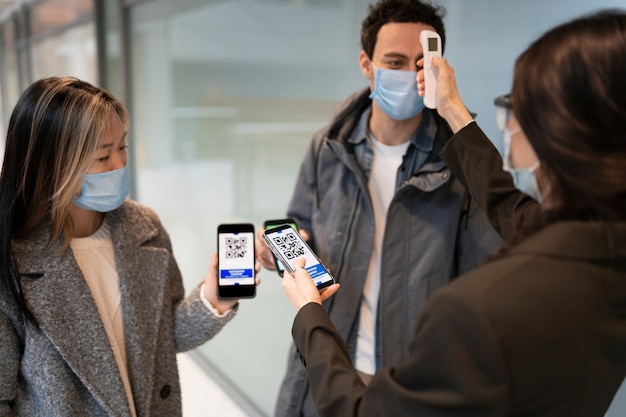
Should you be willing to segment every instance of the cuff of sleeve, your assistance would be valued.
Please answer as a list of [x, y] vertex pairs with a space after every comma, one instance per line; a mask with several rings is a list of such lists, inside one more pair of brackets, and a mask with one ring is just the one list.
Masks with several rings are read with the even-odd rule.
[[205, 296], [204, 293], [205, 284], [204, 283], [201, 285], [200, 292], [200, 297], [202, 302], [209, 311], [215, 316], [219, 318], [223, 318], [227, 316], [226, 315], [232, 310], [230, 309], [221, 314], [218, 311], [209, 301]]

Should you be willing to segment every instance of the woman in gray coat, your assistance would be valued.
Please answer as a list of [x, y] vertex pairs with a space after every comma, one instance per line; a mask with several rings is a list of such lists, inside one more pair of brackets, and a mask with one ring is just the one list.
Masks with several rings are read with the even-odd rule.
[[75, 78], [53, 77], [37, 81], [23, 93], [11, 116], [0, 183], [0, 404], [0, 416], [181, 416], [181, 395], [175, 353], [194, 348], [211, 338], [235, 315], [238, 300], [220, 300], [216, 295], [216, 255], [212, 257], [207, 278], [186, 297], [168, 235], [153, 211], [127, 199], [130, 187], [127, 159], [126, 135], [129, 118], [124, 106], [107, 92]]

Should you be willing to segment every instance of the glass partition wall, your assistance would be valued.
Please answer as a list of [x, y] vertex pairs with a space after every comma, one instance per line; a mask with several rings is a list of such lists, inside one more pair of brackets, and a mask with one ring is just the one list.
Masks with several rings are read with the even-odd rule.
[[[138, 175], [138, 199], [157, 209], [171, 233], [188, 289], [197, 284], [206, 272], [210, 254], [216, 250], [216, 228], [219, 223], [252, 222], [259, 228], [266, 219], [284, 217], [300, 164], [313, 133], [329, 121], [336, 103], [367, 84], [358, 67], [360, 23], [366, 14], [370, 0], [248, 0], [244, 1], [156, 0], [139, 3], [130, 9], [130, 51], [134, 125], [133, 135]], [[436, 2], [445, 7], [448, 41], [445, 55], [455, 67], [460, 87], [469, 108], [478, 114], [477, 120], [499, 148], [500, 138], [493, 113], [493, 98], [509, 90], [515, 57], [544, 30], [568, 18], [601, 7], [623, 7], [623, 0], [603, 1], [579, 0], [531, 0], [524, 2], [493, 0], [442, 0]], [[264, 414], [271, 416], [286, 364], [293, 310], [283, 296], [278, 275], [264, 269], [255, 299], [241, 301], [238, 317], [217, 337], [198, 350]]]
[[[189, 290], [205, 276], [211, 253], [216, 251], [216, 230], [220, 223], [252, 222], [259, 229], [265, 220], [284, 217], [301, 161], [313, 133], [327, 123], [338, 100], [366, 85], [358, 67], [360, 21], [366, 11], [367, 3], [352, 1], [307, 2], [237, 1], [163, 1], [145, 2], [132, 9], [130, 15], [133, 140], [138, 176], [138, 198], [158, 211], [172, 236], [175, 251]], [[237, 317], [214, 339], [198, 349], [265, 414], [271, 415], [286, 363], [293, 309], [282, 294], [279, 275], [263, 269], [256, 299], [241, 300]]]
[[96, 54], [96, 40], [93, 8], [94, 0], [39, 0], [21, 1], [15, 0], [0, 3], [0, 100], [2, 135], [2, 146], [8, 122], [9, 115], [23, 90], [35, 80], [46, 76], [59, 75], [70, 75], [98, 84], [98, 76]]
[[[136, 5], [130, 12], [131, 68], [134, 125], [133, 136], [138, 172], [138, 199], [157, 209], [171, 233], [188, 289], [198, 283], [206, 271], [210, 254], [216, 250], [216, 230], [219, 223], [252, 222], [259, 228], [266, 219], [284, 217], [301, 161], [315, 131], [328, 123], [336, 103], [367, 84], [358, 67], [360, 23], [366, 14], [369, 0], [299, 1], [248, 0], [244, 1], [154, 0]], [[456, 68], [461, 89], [468, 105], [498, 147], [500, 140], [493, 115], [493, 98], [509, 90], [514, 58], [541, 32], [561, 20], [599, 6], [597, 2], [532, 0], [524, 2], [486, 0], [460, 1], [438, 1], [448, 10], [446, 56]], [[264, 413], [271, 416], [286, 364], [293, 310], [283, 296], [278, 275], [264, 269], [256, 299], [241, 301], [238, 316], [218, 337], [198, 349]]]

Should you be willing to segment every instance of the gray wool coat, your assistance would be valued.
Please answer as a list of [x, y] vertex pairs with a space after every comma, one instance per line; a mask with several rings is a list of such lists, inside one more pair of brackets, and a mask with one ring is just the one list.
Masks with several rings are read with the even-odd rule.
[[[12, 241], [25, 299], [39, 324], [39, 329], [21, 320], [11, 299], [4, 288], [0, 288], [0, 416], [131, 416], [121, 377], [101, 319], [89, 289], [69, 248], [58, 255], [55, 251], [58, 246], [46, 249], [48, 234], [44, 229], [24, 239]], [[236, 309], [223, 318], [216, 318], [202, 303], [198, 286], [185, 298], [181, 275], [173, 254], [168, 234], [153, 211], [127, 199], [122, 207], [108, 214], [106, 220], [110, 225], [120, 285], [129, 374], [137, 416], [178, 416], [182, 415], [180, 386], [175, 353], [195, 348], [215, 335], [235, 315]]]

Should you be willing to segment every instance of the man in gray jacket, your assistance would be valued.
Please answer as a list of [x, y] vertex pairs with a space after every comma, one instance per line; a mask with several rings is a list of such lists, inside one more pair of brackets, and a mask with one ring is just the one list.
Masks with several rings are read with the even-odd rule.
[[[371, 85], [342, 102], [334, 119], [323, 129], [316, 133], [302, 164], [288, 213], [309, 238], [310, 245], [341, 284], [341, 290], [324, 305], [331, 319], [350, 349], [352, 360], [366, 383], [379, 367], [395, 366], [408, 357], [409, 342], [414, 334], [419, 314], [427, 298], [458, 275], [471, 269], [501, 244], [500, 238], [460, 183], [451, 174], [438, 153], [452, 133], [444, 120], [434, 111], [425, 108], [417, 92], [415, 63], [424, 55], [418, 38], [422, 30], [435, 30], [446, 43], [441, 9], [413, 0], [382, 0], [373, 6], [363, 22], [361, 37], [360, 69]], [[293, 347], [290, 354], [287, 372], [280, 391], [275, 413], [276, 417], [317, 415], [308, 392], [307, 374]]]

